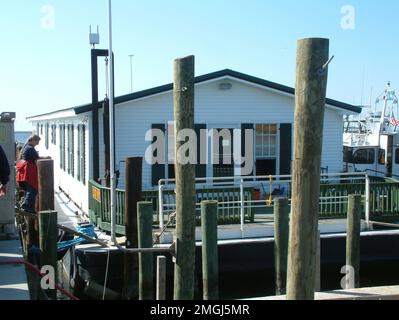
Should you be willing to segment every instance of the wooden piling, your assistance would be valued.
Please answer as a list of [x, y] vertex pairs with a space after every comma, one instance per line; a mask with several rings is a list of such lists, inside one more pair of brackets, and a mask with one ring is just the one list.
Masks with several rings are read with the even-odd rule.
[[[126, 158], [125, 181], [126, 194], [125, 199], [125, 220], [126, 248], [138, 248], [137, 205], [140, 200], [141, 202], [142, 184], [142, 163], [143, 159], [140, 157]], [[138, 300], [138, 255], [134, 253], [124, 253], [124, 280], [123, 297], [127, 300]]]
[[276, 295], [284, 295], [286, 292], [287, 268], [288, 253], [289, 231], [289, 204], [287, 198], [276, 198], [274, 201], [274, 215], [275, 249], [275, 265], [276, 287]]
[[202, 238], [202, 265], [203, 287], [203, 300], [219, 300], [219, 274], [218, 251], [217, 219], [218, 209], [218, 201], [203, 201], [201, 204], [201, 216]]
[[322, 68], [328, 60], [329, 50], [329, 39], [310, 38], [298, 41], [295, 99], [296, 103], [295, 114], [295, 127], [292, 193], [292, 206], [289, 253], [288, 262], [287, 293], [287, 300], [314, 300], [316, 252], [316, 235], [318, 223], [319, 203], [321, 159], [326, 90], [327, 84], [327, 68]]
[[51, 211], [55, 209], [54, 192], [55, 191], [54, 186], [54, 160], [37, 160], [38, 176], [38, 180], [39, 184], [38, 197], [39, 201], [38, 204], [39, 212], [44, 211]]
[[[41, 211], [39, 215], [39, 233], [40, 255], [40, 261], [41, 267], [45, 266], [49, 266], [53, 267], [54, 273], [54, 279], [50, 279], [56, 283], [57, 281], [57, 251], [58, 233], [57, 216], [57, 212], [53, 211]], [[45, 291], [47, 296], [56, 301], [56, 290], [50, 289]]]
[[[349, 195], [348, 200], [347, 230], [346, 253], [346, 265], [353, 267], [354, 271], [354, 282], [355, 288], [360, 288], [360, 244], [361, 222], [361, 195]], [[355, 289], [353, 288], [346, 288], [349, 289]]]
[[[195, 184], [195, 164], [184, 164], [180, 161], [179, 152], [180, 147], [187, 142], [176, 139], [176, 162], [175, 166], [176, 186], [176, 254], [174, 284], [174, 300], [192, 300], [194, 297], [195, 261], [195, 205], [196, 201]], [[180, 59], [176, 59], [174, 63], [174, 113], [176, 124], [176, 138], [182, 130], [187, 129], [195, 130], [194, 121], [194, 56], [190, 56]]]
[[[152, 248], [153, 246], [152, 228], [153, 220], [153, 211], [152, 202], [139, 202], [137, 205], [137, 211], [138, 215], [137, 219], [138, 227], [138, 248]], [[139, 300], [153, 300], [154, 296], [153, 291], [154, 282], [153, 284], [153, 253], [149, 252], [147, 253], [139, 253]]]
[[156, 300], [166, 300], [166, 257], [164, 256], [158, 256], [157, 259], [157, 269], [156, 280], [157, 278], [156, 285]]
[[315, 284], [315, 292], [321, 292], [321, 243], [320, 230], [317, 230], [316, 237], [316, 265]]

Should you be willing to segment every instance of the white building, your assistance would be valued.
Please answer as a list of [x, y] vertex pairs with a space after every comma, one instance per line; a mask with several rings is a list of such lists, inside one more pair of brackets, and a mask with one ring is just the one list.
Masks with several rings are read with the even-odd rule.
[[[227, 69], [195, 78], [195, 121], [197, 129], [254, 129], [253, 139], [254, 145], [254, 175], [289, 174], [291, 169], [295, 96], [294, 89]], [[55, 161], [55, 184], [63, 191], [79, 206], [87, 212], [88, 202], [88, 194], [87, 181], [93, 177], [93, 148], [92, 125], [92, 104], [81, 106], [29, 118], [34, 128], [43, 139], [38, 149], [42, 156], [51, 156]], [[162, 86], [115, 98], [116, 140], [116, 163], [120, 170], [119, 188], [124, 188], [124, 161], [127, 157], [144, 156], [152, 141], [145, 141], [146, 132], [155, 127], [167, 132], [169, 139], [173, 128], [173, 84]], [[322, 167], [333, 173], [341, 172], [343, 168], [342, 152], [343, 122], [343, 114], [360, 114], [361, 108], [327, 98], [325, 116], [322, 161]], [[173, 161], [169, 155], [169, 165], [152, 165], [144, 161], [143, 166], [143, 190], [153, 189], [160, 178], [173, 177]], [[197, 176], [240, 175], [240, 170], [231, 165], [213, 165], [211, 159], [212, 137], [209, 136], [205, 147], [208, 151], [208, 165], [197, 165]], [[102, 109], [100, 109], [99, 124], [99, 163], [100, 177], [105, 171]], [[230, 141], [233, 148], [240, 147], [242, 141]]]

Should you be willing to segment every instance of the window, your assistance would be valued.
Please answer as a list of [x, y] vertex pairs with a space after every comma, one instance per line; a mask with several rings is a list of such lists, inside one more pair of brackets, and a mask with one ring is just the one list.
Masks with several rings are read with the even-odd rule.
[[86, 170], [86, 166], [85, 168], [86, 162], [85, 142], [86, 138], [86, 130], [85, 125], [78, 125], [78, 147], [77, 154], [78, 152], [78, 157], [77, 166], [78, 164], [77, 177], [78, 181], [82, 181], [84, 185], [86, 182], [86, 176], [85, 178]]
[[51, 126], [51, 142], [54, 146], [56, 143], [56, 125], [54, 124], [52, 125]]
[[277, 156], [277, 125], [259, 124], [256, 127], [256, 157], [263, 158], [273, 158]]
[[374, 164], [375, 160], [375, 150], [370, 148], [366, 148], [362, 149], [357, 149], [353, 155], [353, 163], [356, 164]]
[[344, 163], [353, 163], [353, 148], [349, 147], [344, 147], [343, 154], [343, 159]]
[[61, 125], [59, 126], [60, 136], [60, 168], [65, 171], [66, 168], [65, 163], [65, 125]]
[[385, 150], [383, 149], [379, 149], [378, 163], [381, 165], [385, 165], [386, 164], [385, 161]]
[[399, 148], [396, 148], [395, 151], [395, 164], [399, 164]]
[[49, 149], [49, 126], [48, 122], [45, 126], [45, 148], [48, 149]]
[[255, 165], [256, 167], [256, 175], [275, 175], [277, 172], [277, 124], [257, 124], [255, 128], [255, 139], [256, 161]]
[[68, 146], [67, 150], [68, 158], [68, 173], [71, 174], [74, 178], [75, 173], [74, 168], [74, 126], [72, 125], [68, 125]]

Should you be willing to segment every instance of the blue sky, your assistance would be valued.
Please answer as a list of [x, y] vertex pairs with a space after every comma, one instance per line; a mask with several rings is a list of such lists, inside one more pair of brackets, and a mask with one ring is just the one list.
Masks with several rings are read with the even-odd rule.
[[[328, 97], [354, 104], [367, 103], [382, 92], [387, 81], [391, 81], [394, 88], [399, 88], [399, 23], [397, 19], [399, 4], [398, 0], [349, 0], [345, 1], [283, 0], [277, 1], [261, 0], [184, 0], [113, 0], [113, 17], [116, 87], [116, 95], [130, 93], [130, 64], [128, 55], [133, 53], [133, 86], [136, 91], [171, 82], [173, 78], [173, 59], [190, 54], [196, 55], [196, 75], [228, 68], [290, 86], [295, 86], [295, 72], [296, 40], [307, 37], [326, 37], [330, 39], [330, 52], [336, 56], [329, 69]], [[16, 130], [30, 129], [26, 117], [90, 102], [90, 47], [88, 43], [89, 24], [100, 27], [101, 44], [98, 48], [107, 48], [107, 0], [7, 0], [1, 0], [0, 23], [0, 86], [1, 90], [0, 111], [12, 110], [17, 112]], [[346, 5], [354, 7], [355, 29], [343, 29], [341, 23], [346, 14], [341, 13], [341, 8]], [[99, 64], [100, 72], [100, 97], [105, 96], [104, 64], [102, 60]]]

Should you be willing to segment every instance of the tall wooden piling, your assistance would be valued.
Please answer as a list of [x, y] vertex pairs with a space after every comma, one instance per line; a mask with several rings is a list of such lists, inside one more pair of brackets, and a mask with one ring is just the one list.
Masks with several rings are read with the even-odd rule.
[[202, 265], [203, 287], [203, 300], [219, 300], [219, 274], [218, 251], [217, 221], [218, 207], [218, 201], [203, 201], [201, 204], [201, 216], [202, 238]]
[[329, 50], [329, 39], [310, 38], [298, 41], [297, 60], [295, 104], [295, 128], [293, 168], [292, 213], [290, 235], [290, 242], [288, 262], [287, 299], [292, 300], [313, 300], [315, 287], [316, 237], [318, 222], [320, 183], [321, 157], [322, 147], [325, 101], [327, 82], [327, 68], [322, 68], [328, 60]]
[[[40, 261], [41, 267], [52, 267], [54, 272], [54, 277], [55, 278], [51, 279], [51, 274], [48, 275], [50, 281], [55, 283], [47, 283], [50, 285], [54, 285], [57, 281], [57, 251], [58, 233], [57, 216], [57, 212], [53, 211], [41, 211], [39, 215], [39, 234], [40, 256]], [[56, 300], [56, 289], [49, 289], [45, 292], [51, 299]]]
[[54, 192], [55, 191], [54, 186], [54, 160], [38, 160], [37, 162], [39, 187], [38, 194], [39, 203], [38, 204], [39, 211], [47, 211], [55, 209]]
[[321, 243], [320, 230], [317, 230], [316, 237], [316, 263], [315, 282], [315, 292], [320, 292], [321, 290]]
[[[176, 139], [176, 163], [175, 167], [176, 185], [176, 255], [174, 283], [174, 300], [192, 300], [194, 296], [195, 262], [195, 205], [196, 201], [195, 186], [195, 164], [184, 164], [180, 156], [179, 151], [181, 147], [187, 142]], [[190, 56], [180, 59], [176, 59], [174, 63], [174, 113], [176, 124], [176, 138], [182, 130], [187, 129], [195, 130], [194, 121], [194, 56]]]
[[[137, 205], [140, 200], [141, 202], [142, 184], [142, 166], [143, 158], [139, 157], [126, 158], [125, 169], [125, 186], [126, 190], [125, 203], [125, 224], [126, 244], [126, 248], [138, 248]], [[138, 255], [134, 253], [124, 253], [124, 280], [123, 297], [127, 300], [134, 300], [138, 299]]]
[[164, 256], [158, 256], [157, 259], [156, 288], [156, 300], [166, 300], [166, 257]]
[[276, 287], [276, 295], [284, 295], [286, 292], [287, 268], [288, 253], [289, 231], [289, 206], [287, 198], [276, 198], [274, 201], [274, 215], [275, 249], [275, 265]]
[[[153, 211], [152, 202], [140, 202], [137, 204], [138, 222], [138, 244], [139, 248], [152, 248], [153, 246], [152, 230], [153, 218]], [[154, 298], [153, 288], [154, 284], [153, 277], [153, 253], [149, 252], [147, 253], [139, 253], [139, 300], [153, 300]]]
[[[355, 288], [360, 288], [360, 244], [361, 222], [361, 195], [349, 195], [348, 202], [347, 229], [346, 254], [346, 265], [352, 267], [354, 271], [354, 284]], [[351, 287], [346, 289], [352, 289]]]

